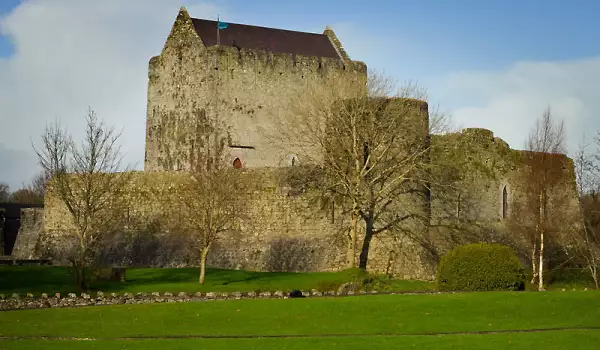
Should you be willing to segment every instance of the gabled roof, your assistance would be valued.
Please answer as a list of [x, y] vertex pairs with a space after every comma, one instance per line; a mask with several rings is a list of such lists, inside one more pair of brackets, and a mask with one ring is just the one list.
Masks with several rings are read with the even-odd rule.
[[[278, 29], [232, 23], [228, 23], [228, 28], [220, 30], [220, 45], [236, 47], [247, 49], [264, 50], [277, 53], [284, 53], [318, 57], [340, 58], [336, 50], [328, 37], [324, 34], [319, 34]], [[217, 44], [217, 21], [191, 18], [196, 31], [206, 46], [213, 46]]]

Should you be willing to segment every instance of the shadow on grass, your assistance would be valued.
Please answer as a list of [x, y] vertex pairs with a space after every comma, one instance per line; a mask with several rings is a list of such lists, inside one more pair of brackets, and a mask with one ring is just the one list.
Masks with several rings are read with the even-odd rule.
[[48, 293], [61, 292], [68, 290], [74, 291], [76, 286], [76, 278], [69, 268], [63, 267], [37, 266], [2, 266], [0, 269], [0, 293], [8, 294], [17, 293], [25, 293], [46, 292]]
[[[319, 272], [305, 273], [283, 272], [258, 272], [239, 270], [207, 269], [205, 285], [198, 284], [199, 268], [127, 268], [125, 282], [99, 281], [92, 281], [88, 292], [98, 291], [119, 293], [128, 292], [134, 293], [141, 292], [206, 292], [210, 291], [221, 292], [276, 291], [274, 290], [289, 291], [295, 289], [310, 290], [314, 288], [321, 289], [325, 286], [329, 289], [335, 289], [341, 284], [349, 281], [350, 275], [346, 272]], [[62, 294], [77, 291], [75, 280], [67, 267], [44, 266], [40, 267], [10, 266], [0, 267], [0, 293], [7, 295], [14, 293], [32, 293], [36, 295], [43, 293], [53, 294], [57, 292]], [[394, 281], [394, 288], [406, 291], [418, 291], [429, 290], [433, 287], [431, 283], [416, 281]]]

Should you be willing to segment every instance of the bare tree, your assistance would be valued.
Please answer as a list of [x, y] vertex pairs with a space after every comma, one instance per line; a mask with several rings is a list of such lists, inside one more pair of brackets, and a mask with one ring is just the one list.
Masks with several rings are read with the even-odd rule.
[[194, 172], [191, 183], [184, 192], [185, 206], [188, 212], [188, 221], [187, 237], [189, 241], [189, 246], [200, 253], [200, 268], [199, 283], [203, 284], [205, 280], [206, 265], [207, 257], [214, 242], [224, 237], [224, 235], [234, 233], [239, 227], [240, 219], [243, 215], [244, 191], [241, 181], [240, 170], [232, 168], [221, 168], [208, 171]]
[[[538, 282], [538, 290], [544, 290], [543, 280], [544, 260], [544, 246], [546, 237], [552, 221], [556, 221], [561, 212], [559, 200], [556, 189], [564, 178], [563, 170], [564, 160], [562, 156], [565, 151], [565, 135], [563, 122], [555, 121], [549, 107], [538, 120], [531, 131], [527, 141], [527, 151], [524, 157], [526, 168], [525, 179], [525, 202], [524, 206], [525, 212], [531, 215], [534, 226], [531, 232], [531, 241], [532, 283]], [[555, 194], [551, 200], [550, 193]]]
[[9, 201], [10, 195], [10, 188], [8, 184], [4, 183], [0, 183], [0, 203], [7, 202]]
[[599, 278], [598, 271], [600, 267], [600, 197], [598, 192], [594, 191], [583, 196], [581, 200], [581, 207], [583, 212], [584, 222], [583, 226], [577, 226], [572, 229], [572, 239], [569, 246], [571, 251], [583, 264], [590, 273], [595, 285], [596, 290], [599, 288]]
[[28, 188], [24, 187], [14, 192], [10, 196], [10, 202], [14, 203], [29, 204], [43, 204], [43, 197], [34, 192]]
[[[584, 139], [580, 144], [577, 152], [574, 158], [581, 212], [583, 217], [583, 225], [577, 225], [571, 229], [571, 241], [569, 246], [571, 252], [583, 262], [584, 266], [588, 269], [597, 289], [599, 288], [598, 273], [600, 266], [600, 183], [598, 175], [599, 170], [598, 163], [598, 154], [589, 151], [591, 144], [586, 143]], [[595, 141], [600, 147], [600, 137]]]
[[32, 180], [30, 184], [27, 186], [28, 190], [35, 194], [41, 198], [42, 198], [42, 202], [45, 195], [45, 192], [47, 184], [49, 180], [49, 176], [44, 171], [40, 171]]
[[130, 173], [126, 171], [121, 172], [122, 155], [118, 143], [120, 134], [100, 121], [93, 111], [89, 110], [86, 119], [85, 135], [81, 144], [77, 145], [67, 131], [57, 122], [45, 129], [40, 148], [34, 147], [45, 174], [51, 178], [48, 190], [54, 198], [66, 207], [72, 226], [64, 227], [63, 238], [73, 247], [66, 254], [76, 273], [78, 286], [82, 289], [87, 288], [86, 268], [93, 264], [101, 242], [102, 235], [108, 232], [113, 219], [115, 199], [127, 184], [130, 178]]
[[[372, 237], [386, 233], [404, 234], [417, 238], [422, 235], [429, 220], [427, 205], [430, 187], [432, 183], [429, 158], [429, 129], [426, 103], [421, 100], [425, 98], [425, 91], [414, 84], [408, 84], [393, 95], [394, 81], [377, 73], [369, 75], [368, 81], [351, 81], [342, 78], [330, 77], [320, 85], [309, 85], [298, 93], [290, 108], [290, 113], [277, 115], [273, 139], [283, 148], [297, 153], [304, 163], [322, 169], [322, 181], [318, 185], [320, 194], [334, 199], [347, 209], [351, 220], [348, 231], [348, 267], [357, 266], [366, 270]], [[445, 124], [440, 120], [435, 123], [440, 129]], [[356, 256], [358, 249], [360, 253], [357, 265]], [[359, 232], [362, 239], [359, 243]]]
[[44, 202], [45, 189], [48, 179], [43, 171], [36, 175], [28, 185], [23, 184], [21, 188], [10, 195], [10, 202], [16, 203], [29, 204], [43, 204]]
[[205, 278], [207, 257], [214, 242], [237, 230], [241, 219], [245, 216], [246, 190], [243, 179], [242, 170], [226, 164], [229, 158], [228, 147], [228, 135], [226, 129], [216, 117], [208, 119], [198, 134], [191, 138], [197, 141], [203, 138], [202, 142], [198, 142], [193, 146], [197, 152], [192, 160], [191, 169], [191, 179], [182, 192], [182, 208], [186, 211], [188, 222], [182, 223], [184, 233], [190, 247], [200, 253], [200, 268], [199, 283], [203, 285]]

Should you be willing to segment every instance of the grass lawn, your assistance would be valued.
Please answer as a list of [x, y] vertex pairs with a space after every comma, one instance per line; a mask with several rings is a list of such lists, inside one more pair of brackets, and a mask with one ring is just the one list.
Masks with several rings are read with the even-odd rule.
[[[198, 284], [199, 270], [194, 268], [132, 268], [126, 270], [126, 283], [105, 282], [92, 284], [91, 291], [100, 290], [104, 292], [129, 293], [146, 292], [206, 292], [210, 291], [221, 292], [274, 291], [278, 290], [287, 291], [295, 289], [308, 290], [315, 288], [321, 290], [335, 290], [337, 286], [353, 278], [346, 272], [283, 273], [274, 273], [228, 270], [208, 269], [204, 286]], [[76, 291], [74, 278], [70, 273], [69, 269], [63, 267], [41, 266], [2, 266], [0, 270], [0, 292], [8, 296], [13, 293], [32, 293], [36, 295], [43, 293], [53, 294], [57, 292], [63, 294]], [[433, 283], [417, 281], [389, 280], [387, 287], [396, 291], [426, 291], [435, 289]]]
[[333, 337], [329, 338], [277, 339], [260, 338], [256, 339], [194, 339], [160, 340], [102, 341], [60, 341], [38, 340], [0, 341], [2, 349], [10, 350], [41, 349], [54, 350], [77, 349], [122, 349], [135, 350], [158, 349], [162, 350], [169, 349], [213, 349], [217, 350], [228, 349], [262, 350], [267, 349], [303, 350], [308, 349], [336, 349], [345, 350], [414, 348], [419, 349], [521, 349], [528, 350], [535, 348], [547, 350], [582, 349], [597, 349], [600, 342], [600, 331], [558, 331], [556, 332], [502, 334], [476, 335], [413, 336], [393, 337]]
[[[503, 292], [414, 295], [387, 295], [338, 298], [314, 298], [282, 300], [239, 300], [162, 304], [124, 305], [97, 307], [11, 311], [0, 313], [0, 337], [18, 337], [39, 336], [94, 338], [94, 340], [66, 340], [20, 339], [0, 340], [0, 349], [29, 349], [33, 348], [56, 349], [168, 349], [238, 349], [387, 349], [405, 346], [429, 349], [450, 349], [481, 348], [492, 349], [541, 347], [547, 349], [596, 349], [600, 341], [600, 293], [594, 291], [576, 292]], [[258, 336], [258, 338], [191, 339], [167, 339], [171, 337], [191, 337], [213, 336]], [[542, 332], [473, 334], [478, 332], [527, 330], [554, 329]], [[122, 339], [129, 337], [157, 337], [160, 339]], [[471, 333], [465, 334], [427, 335], [437, 333]]]

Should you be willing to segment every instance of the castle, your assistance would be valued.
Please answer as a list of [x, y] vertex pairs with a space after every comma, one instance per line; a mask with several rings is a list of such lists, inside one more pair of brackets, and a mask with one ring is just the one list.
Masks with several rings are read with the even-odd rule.
[[[149, 61], [148, 101], [144, 171], [135, 173], [127, 190], [127, 227], [146, 231], [169, 220], [186, 221], [176, 207], [177, 185], [186, 181], [186, 173], [205, 143], [215, 141], [206, 120], [217, 120], [223, 124], [230, 166], [238, 168], [261, 188], [248, 197], [251, 221], [238, 234], [222, 239], [213, 247], [209, 257], [209, 264], [216, 267], [279, 271], [327, 271], [345, 268], [346, 245], [343, 230], [346, 222], [333, 208], [330, 212], [317, 209], [303, 196], [290, 196], [277, 180], [277, 174], [299, 160], [285, 146], [273, 144], [259, 131], [269, 127], [269, 115], [285, 115], [295, 87], [322, 84], [333, 76], [344, 79], [350, 84], [365, 84], [368, 69], [364, 63], [351, 60], [331, 28], [326, 28], [322, 35], [231, 23], [217, 34], [217, 22], [190, 17], [185, 8], [181, 8], [161, 53]], [[462, 189], [451, 193], [434, 192], [409, 204], [429, 211], [432, 227], [429, 231], [431, 246], [424, 245], [406, 236], [381, 236], [373, 240], [368, 269], [410, 279], [432, 279], [435, 272], [435, 259], [431, 260], [431, 251], [442, 252], [449, 247], [472, 240], [496, 240], [510, 229], [509, 218], [519, 217], [518, 204], [522, 195], [523, 151], [513, 150], [490, 131], [482, 129], [466, 129], [459, 133], [431, 136], [431, 157], [455, 157], [460, 164]], [[40, 246], [55, 244], [69, 220], [62, 205], [51, 194], [46, 197], [43, 232]], [[567, 199], [569, 211], [575, 216], [578, 209], [573, 164], [566, 156], [556, 155], [563, 160], [564, 184], [552, 195]], [[163, 252], [173, 248], [167, 229], [157, 234], [168, 247], [158, 249]], [[441, 149], [435, 145], [450, 139], [455, 140], [453, 149]], [[150, 259], [139, 264], [170, 265], [166, 260]], [[423, 102], [420, 107], [424, 122], [428, 121], [427, 103]], [[184, 265], [184, 260], [174, 247], [172, 258]], [[469, 233], [454, 232], [450, 227], [468, 228]]]

